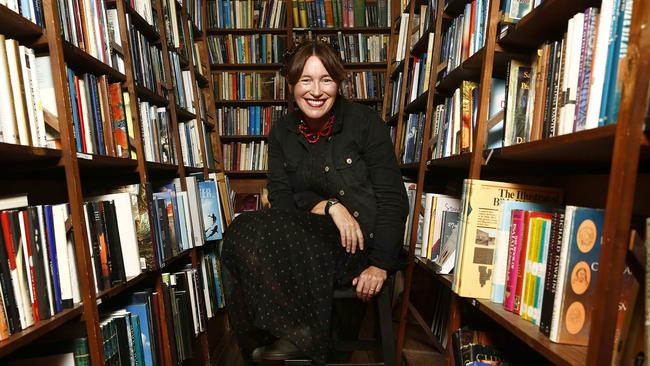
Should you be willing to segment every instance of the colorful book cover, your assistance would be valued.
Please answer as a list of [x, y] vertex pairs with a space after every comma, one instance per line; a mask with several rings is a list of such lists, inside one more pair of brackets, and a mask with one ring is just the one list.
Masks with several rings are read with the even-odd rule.
[[496, 237], [493, 266], [492, 290], [491, 301], [495, 303], [503, 303], [509, 254], [508, 245], [510, 238], [510, 228], [512, 220], [512, 211], [517, 209], [521, 210], [536, 211], [543, 211], [550, 212], [552, 206], [548, 206], [529, 202], [504, 201], [501, 211], [500, 225]]
[[533, 186], [502, 182], [466, 179], [463, 186], [461, 218], [458, 247], [455, 264], [455, 273], [452, 289], [462, 297], [490, 298], [492, 284], [493, 262], [496, 239], [496, 233], [500, 224], [501, 204], [505, 201], [525, 201], [549, 204], [559, 204], [562, 199], [562, 193], [560, 189], [547, 187]]
[[222, 239], [223, 226], [221, 218], [221, 212], [216, 183], [212, 180], [207, 180], [199, 182], [199, 186], [203, 216], [205, 239], [207, 241], [214, 241]]
[[110, 113], [113, 127], [113, 131], [115, 146], [115, 150], [118, 157], [127, 158], [129, 157], [128, 133], [126, 116], [122, 99], [121, 85], [118, 83], [113, 83], [108, 85], [109, 98], [110, 104]]
[[558, 289], [555, 300], [553, 319], [550, 335], [550, 340], [557, 343], [564, 343], [587, 346], [588, 342], [594, 298], [597, 283], [598, 265], [602, 240], [602, 234], [605, 210], [572, 206], [567, 206], [565, 213], [565, 224], [559, 272]]

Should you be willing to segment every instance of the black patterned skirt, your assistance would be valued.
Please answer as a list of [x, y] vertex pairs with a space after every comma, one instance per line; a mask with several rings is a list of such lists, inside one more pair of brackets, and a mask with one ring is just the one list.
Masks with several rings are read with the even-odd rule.
[[334, 286], [346, 285], [367, 266], [367, 254], [363, 251], [357, 251], [355, 255], [348, 254], [340, 244], [339, 232], [330, 217], [306, 212], [277, 209], [268, 209], [260, 211], [245, 213], [237, 217], [225, 233], [222, 252], [222, 259], [227, 308], [230, 322], [245, 358], [254, 348], [270, 343], [277, 338], [283, 338], [295, 344], [317, 364], [324, 364], [328, 350]]

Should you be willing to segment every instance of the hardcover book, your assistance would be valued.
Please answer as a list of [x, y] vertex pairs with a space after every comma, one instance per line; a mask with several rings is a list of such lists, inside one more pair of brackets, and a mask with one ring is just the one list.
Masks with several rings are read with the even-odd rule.
[[206, 242], [214, 241], [222, 239], [223, 226], [219, 199], [216, 182], [212, 180], [200, 181], [199, 186], [201, 200], [201, 204], [203, 216], [204, 230], [205, 238]]
[[523, 185], [512, 183], [465, 179], [463, 187], [461, 217], [457, 250], [454, 268], [455, 272], [452, 289], [462, 297], [490, 298], [492, 284], [493, 262], [496, 239], [496, 234], [500, 224], [501, 212], [501, 204], [505, 201], [524, 201], [551, 204], [559, 204], [562, 199], [562, 191], [556, 188]]

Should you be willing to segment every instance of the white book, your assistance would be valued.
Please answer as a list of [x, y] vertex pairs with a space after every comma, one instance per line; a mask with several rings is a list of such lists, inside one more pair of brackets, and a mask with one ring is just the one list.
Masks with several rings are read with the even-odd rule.
[[189, 197], [187, 192], [183, 191], [178, 193], [178, 195], [182, 200], [183, 206], [184, 222], [185, 220], [187, 238], [188, 248], [191, 248], [196, 246], [194, 239], [193, 227], [192, 220], [190, 213], [189, 202]]
[[178, 236], [180, 240], [180, 244], [181, 250], [185, 250], [191, 248], [188, 239], [188, 223], [186, 222], [184, 198], [181, 196], [181, 192], [177, 192], [176, 195], [178, 214], [178, 223], [180, 232]]
[[[139, 249], [135, 225], [135, 217], [133, 217], [130, 194], [126, 192], [122, 192], [91, 197], [86, 200], [93, 202], [106, 201], [113, 201], [115, 208], [118, 227], [118, 231], [123, 259], [125, 274], [126, 278], [129, 279], [138, 276], [142, 271], [140, 267], [139, 256]], [[111, 260], [117, 260], [115, 257]]]
[[6, 196], [0, 197], [0, 211], [7, 210], [24, 207], [28, 207], [28, 196], [25, 194], [21, 194], [17, 195]]
[[189, 209], [193, 228], [192, 233], [193, 231], [194, 242], [195, 246], [200, 246], [204, 244], [204, 230], [202, 217], [203, 217], [200, 197], [198, 189], [198, 184], [194, 176], [186, 176], [186, 183]]
[[27, 113], [27, 125], [29, 129], [30, 141], [27, 143], [33, 146], [41, 146], [41, 139], [42, 131], [38, 126], [36, 114], [36, 91], [38, 87], [32, 83], [32, 73], [33, 64], [26, 47], [22, 46], [19, 46], [18, 51], [20, 61], [21, 75], [22, 75], [24, 100], [25, 104], [25, 109]]
[[[565, 212], [563, 232], [562, 238], [557, 279], [556, 289], [564, 289], [566, 280], [566, 269], [569, 252], [570, 242], [570, 234], [572, 231], [573, 216], [576, 208], [575, 206], [566, 206]], [[550, 333], [549, 338], [552, 341], [557, 342], [561, 324], [562, 323], [561, 314], [562, 301], [563, 297], [559, 291], [554, 300]]]
[[[29, 256], [28, 244], [26, 239], [28, 234], [25, 229], [26, 219], [23, 214], [25, 211], [21, 211], [18, 215], [19, 228], [20, 232], [20, 247], [16, 256], [17, 258], [22, 254], [23, 261], [16, 260], [17, 268], [20, 282], [23, 307], [25, 311], [25, 326], [28, 327], [34, 324], [35, 320], [33, 310], [33, 305], [36, 300], [36, 286], [34, 282], [35, 280], [32, 276], [32, 262]], [[23, 276], [21, 277], [21, 272]]]
[[52, 211], [54, 231], [56, 258], [57, 264], [59, 271], [59, 278], [61, 293], [61, 300], [65, 303], [73, 300], [73, 294], [71, 276], [71, 267], [67, 247], [67, 236], [65, 223], [68, 217], [67, 208], [65, 204], [52, 206]]
[[202, 286], [207, 319], [213, 318], [213, 310], [211, 305], [210, 294], [209, 283], [207, 280], [208, 271], [206, 269], [206, 260], [205, 256], [201, 253], [200, 262], [200, 268], [202, 276], [201, 275], [202, 281]]
[[6, 37], [0, 33], [0, 142], [10, 143], [14, 144], [19, 143], [18, 133], [15, 119], [16, 117], [14, 107], [11, 83], [5, 38]]
[[598, 20], [598, 27], [593, 58], [591, 77], [591, 82], [585, 127], [587, 129], [598, 127], [598, 122], [600, 113], [606, 66], [608, 57], [608, 48], [613, 17], [615, 0], [603, 0], [600, 9], [600, 14]]
[[571, 32], [566, 34], [569, 43], [567, 49], [567, 62], [565, 66], [568, 71], [565, 75], [568, 75], [564, 85], [565, 89], [565, 103], [561, 110], [560, 121], [560, 134], [567, 134], [573, 132], [573, 124], [574, 120], [577, 94], [579, 71], [580, 73], [580, 60], [582, 52], [582, 42], [584, 23], [584, 13], [578, 13], [572, 18], [573, 26], [570, 28]]
[[[432, 251], [427, 255], [430, 259], [435, 261], [442, 248], [441, 247], [443, 243], [439, 242], [442, 235], [442, 219], [443, 213], [447, 211], [460, 213], [460, 199], [455, 197], [439, 194], [434, 194], [435, 197], [433, 209], [435, 213], [433, 220], [433, 230], [430, 230], [431, 236], [429, 240]], [[433, 252], [434, 248], [436, 252]]]
[[16, 126], [18, 131], [19, 143], [26, 146], [31, 145], [31, 140], [27, 110], [27, 106], [25, 89], [23, 81], [23, 73], [21, 69], [21, 65], [18, 44], [16, 40], [5, 40], [8, 65], [8, 69], [11, 85], [13, 108], [15, 115]]
[[32, 84], [33, 98], [33, 105], [34, 115], [36, 120], [35, 123], [37, 133], [37, 139], [34, 143], [34, 146], [47, 147], [47, 142], [42, 98], [40, 89], [43, 86], [39, 83], [36, 57], [33, 49], [20, 46], [24, 48], [29, 61], [30, 79], [30, 83]]

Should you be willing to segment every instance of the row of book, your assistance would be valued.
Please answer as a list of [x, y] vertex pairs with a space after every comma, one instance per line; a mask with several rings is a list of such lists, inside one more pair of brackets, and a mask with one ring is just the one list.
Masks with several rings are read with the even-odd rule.
[[268, 135], [272, 122], [286, 114], [287, 110], [287, 106], [249, 106], [247, 107], [221, 107], [217, 108], [217, 130], [221, 136], [242, 135], [256, 136], [263, 135]]
[[244, 29], [282, 28], [286, 26], [287, 6], [285, 1], [281, 0], [217, 0], [207, 2], [208, 25], [211, 28]]
[[286, 87], [285, 78], [278, 72], [271, 73], [255, 72], [222, 72], [218, 73], [213, 73], [212, 76], [214, 87], [214, 96], [216, 101], [223, 100], [282, 100], [286, 99]]
[[187, 0], [187, 9], [189, 17], [192, 23], [199, 31], [203, 31], [203, 14], [202, 10], [203, 4], [203, 0]]
[[57, 131], [51, 127], [52, 118], [58, 116], [49, 56], [36, 56], [33, 49], [20, 45], [15, 40], [5, 39], [4, 35], [0, 35], [0, 142], [31, 146], [56, 148], [60, 147], [60, 137]]
[[400, 162], [403, 164], [408, 164], [420, 162], [421, 151], [423, 144], [423, 140], [422, 135], [424, 131], [426, 113], [418, 113], [416, 114], [409, 114], [407, 122], [403, 126], [398, 142], [400, 149]]
[[[332, 45], [339, 53], [343, 61], [348, 63], [363, 62], [385, 62], [387, 58], [388, 40], [388, 35], [381, 34], [375, 35], [359, 33], [355, 34], [344, 34], [340, 30], [337, 34], [325, 35], [318, 35], [317, 38]], [[310, 31], [306, 33], [294, 33], [294, 43], [299, 44], [304, 41], [314, 39], [314, 34]]]
[[[210, 247], [200, 253], [200, 263], [199, 267], [203, 281], [203, 292], [206, 316], [211, 319], [216, 313], [226, 305], [225, 301], [220, 256], [217, 247]], [[237, 206], [235, 205], [235, 212], [237, 212]]]
[[[184, 165], [188, 167], [193, 167], [202, 168], [204, 164], [201, 150], [201, 146], [205, 147], [207, 161], [212, 161], [212, 145], [207, 131], [203, 125], [199, 123], [195, 118], [186, 122], [179, 122], [179, 136]], [[199, 129], [202, 129], [204, 141], [202, 141], [200, 137]]]
[[359, 72], [356, 71], [348, 73], [348, 78], [341, 83], [340, 90], [341, 94], [346, 98], [357, 99], [380, 98], [383, 96], [385, 79], [385, 73], [377, 71], [365, 71]]
[[452, 21], [448, 29], [443, 32], [440, 63], [448, 62], [446, 69], [442, 71], [442, 76], [446, 75], [479, 50], [484, 47], [487, 32], [488, 18], [488, 11], [490, 4], [490, 0], [475, 0], [465, 5], [464, 12]]
[[81, 301], [75, 259], [74, 240], [69, 229], [69, 208], [67, 204], [32, 206], [27, 207], [27, 196], [22, 196], [0, 199], [0, 224], [0, 340], [6, 339], [11, 335], [27, 329], [42, 320], [48, 319], [66, 309], [71, 308]]
[[433, 49], [434, 37], [433, 32], [428, 35], [427, 52], [413, 57], [413, 64], [409, 73], [408, 78], [410, 87], [407, 90], [406, 104], [412, 102], [429, 89], [429, 79], [431, 74], [431, 70], [433, 66], [431, 61]]
[[140, 121], [143, 143], [143, 148], [146, 161], [174, 165], [178, 164], [174, 140], [171, 131], [171, 122], [166, 108], [153, 105], [145, 101], [139, 101]]
[[153, 0], [127, 0], [128, 5], [150, 25], [155, 29], [158, 29], [157, 9]]
[[148, 39], [145, 35], [131, 25], [130, 15], [127, 13], [127, 26], [129, 30], [131, 50], [131, 61], [133, 68], [133, 74], [136, 84], [144, 87], [155, 93], [157, 93], [162, 90], [162, 85], [166, 79], [163, 61], [163, 56], [161, 48]]
[[451, 97], [445, 99], [445, 103], [436, 107], [432, 122], [431, 139], [429, 145], [431, 149], [429, 157], [435, 159], [472, 151], [478, 104], [478, 84], [468, 81], [463, 81], [460, 87], [455, 90]]
[[61, 34], [64, 40], [79, 48], [100, 61], [112, 67], [111, 53], [111, 49], [109, 41], [106, 5], [104, 0], [95, 1], [87, 0], [74, 0], [70, 1], [58, 0], [57, 5], [60, 22]]
[[422, 37], [433, 32], [432, 26], [434, 25], [435, 17], [437, 10], [437, 1], [433, 0], [429, 0], [427, 4], [419, 4], [419, 11], [416, 10], [415, 14], [410, 15], [409, 19], [411, 30], [410, 36], [409, 34], [411, 51], [412, 51]]
[[233, 35], [233, 34], [224, 35], [208, 36], [207, 40], [211, 64], [220, 64], [279, 63], [283, 62], [284, 53], [287, 46], [287, 36], [270, 34]]
[[25, 18], [36, 24], [41, 27], [44, 27], [44, 13], [42, 1], [38, 0], [21, 1], [17, 0], [4, 0], [0, 2], [0, 4], [5, 6], [9, 9], [21, 15]]
[[293, 18], [294, 27], [307, 28], [350, 27], [390, 27], [390, 7], [388, 1], [384, 0], [373, 1], [361, 0], [292, 0]]
[[403, 82], [403, 72], [401, 71], [396, 74], [396, 77], [393, 79], [391, 79], [390, 95], [390, 102], [388, 111], [388, 115], [392, 116], [399, 112], [400, 104], [401, 89]]
[[545, 43], [529, 62], [512, 61], [509, 66], [509, 74], [507, 86], [507, 105], [505, 117], [504, 146], [564, 134], [611, 124], [617, 121], [623, 82], [627, 76], [626, 60], [632, 10], [632, 1], [618, 1], [615, 8], [613, 1], [604, 1], [600, 9], [590, 8], [570, 19], [563, 40]]
[[[184, 28], [181, 13], [181, 9], [176, 5], [179, 3], [174, 0], [163, 0], [162, 2], [167, 42], [170, 50], [173, 50], [185, 59], [189, 58], [188, 48], [192, 43], [188, 41], [188, 38]], [[189, 29], [193, 29], [190, 26]]]
[[250, 142], [246, 143], [242, 142], [232, 142], [228, 144], [222, 144], [224, 165], [224, 170], [231, 171], [253, 171], [268, 170], [268, 144], [263, 140], [259, 142]]
[[191, 113], [195, 113], [195, 88], [193, 88], [191, 70], [182, 70], [180, 58], [178, 53], [174, 51], [169, 51], [172, 77], [172, 82], [176, 99], [176, 105], [186, 110]]
[[130, 149], [128, 145], [127, 136], [132, 127], [132, 123], [129, 112], [125, 107], [128, 103], [128, 92], [122, 90], [122, 85], [118, 83], [108, 84], [105, 76], [98, 77], [92, 74], [76, 74], [73, 70], [68, 68], [68, 83], [72, 112], [72, 120], [77, 152], [91, 154], [107, 155], [128, 158]]

